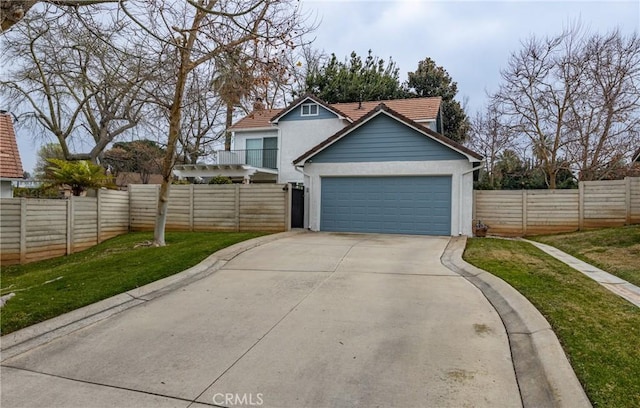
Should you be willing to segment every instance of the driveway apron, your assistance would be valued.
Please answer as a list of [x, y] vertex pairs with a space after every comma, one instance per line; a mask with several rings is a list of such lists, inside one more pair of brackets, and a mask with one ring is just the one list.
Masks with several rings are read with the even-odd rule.
[[1, 407], [43, 406], [178, 406], [349, 407], [353, 406], [408, 407], [521, 407], [507, 336], [500, 317], [478, 289], [440, 263], [440, 257], [450, 238], [362, 234], [302, 233], [255, 247], [230, 260], [220, 271], [184, 287], [3, 362]]

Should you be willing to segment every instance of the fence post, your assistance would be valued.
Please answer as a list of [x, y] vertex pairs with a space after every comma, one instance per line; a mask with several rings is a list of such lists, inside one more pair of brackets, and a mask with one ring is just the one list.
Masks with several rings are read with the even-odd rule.
[[102, 216], [102, 200], [101, 198], [103, 190], [99, 189], [97, 191], [97, 229], [96, 228], [97, 236], [97, 244], [101, 243], [102, 241], [102, 230], [101, 226]]
[[73, 230], [74, 222], [73, 224], [74, 213], [74, 209], [73, 202], [74, 198], [73, 196], [68, 199], [66, 207], [67, 211], [67, 223], [66, 246], [66, 255], [70, 255], [73, 251]]
[[626, 210], [625, 225], [630, 225], [631, 223], [631, 178], [629, 177], [625, 177], [625, 208]]
[[27, 230], [26, 232], [27, 218], [27, 200], [25, 197], [20, 199], [21, 206], [20, 215], [20, 264], [26, 263], [26, 254], [27, 250], [26, 243], [26, 236]]
[[[477, 199], [477, 190], [473, 189], [472, 193], [473, 200], [472, 205], [472, 225], [475, 220], [477, 220], [477, 205], [476, 207]], [[472, 226], [472, 230], [473, 229], [473, 225]]]
[[132, 194], [133, 196], [132, 188], [132, 184], [128, 184], [127, 187], [129, 213], [128, 222], [128, 232], [132, 232]]
[[236, 232], [240, 232], [240, 184], [236, 184], [235, 187], [235, 226]]
[[583, 181], [580, 181], [578, 186], [579, 194], [579, 204], [578, 202], [579, 207], [578, 211], [579, 217], [579, 230], [583, 230], [584, 228], [584, 191], [585, 185]]
[[528, 216], [527, 199], [528, 201], [528, 191], [523, 189], [522, 192], [522, 236], [526, 236], [527, 232]]
[[192, 232], [194, 231], [194, 185], [190, 183], [189, 188], [189, 201], [190, 205], [189, 210], [189, 231]]
[[291, 231], [291, 220], [292, 202], [292, 198], [293, 184], [289, 183], [285, 185], [287, 190], [284, 196], [285, 200], [286, 200], [285, 205], [285, 231]]

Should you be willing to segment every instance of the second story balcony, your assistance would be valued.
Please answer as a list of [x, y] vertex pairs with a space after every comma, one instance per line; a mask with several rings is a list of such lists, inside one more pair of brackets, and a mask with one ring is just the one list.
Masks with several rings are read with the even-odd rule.
[[215, 152], [215, 164], [220, 165], [247, 165], [258, 168], [277, 169], [277, 165], [278, 149], [248, 149], [244, 150], [218, 151]]

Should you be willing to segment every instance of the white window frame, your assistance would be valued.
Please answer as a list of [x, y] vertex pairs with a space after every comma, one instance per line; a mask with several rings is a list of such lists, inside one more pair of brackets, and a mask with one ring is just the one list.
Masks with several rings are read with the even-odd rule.
[[[307, 104], [302, 104], [301, 111], [301, 116], [318, 116], [319, 114], [319, 107], [317, 103], [305, 103]], [[315, 107], [315, 113], [312, 112], [314, 107]], [[305, 113], [305, 108], [307, 108], [307, 113]]]

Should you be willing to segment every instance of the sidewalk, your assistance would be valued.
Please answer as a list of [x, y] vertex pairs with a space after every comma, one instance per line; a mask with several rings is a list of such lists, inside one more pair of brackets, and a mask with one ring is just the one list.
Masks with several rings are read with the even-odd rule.
[[576, 258], [552, 246], [534, 241], [523, 239], [522, 240], [531, 244], [548, 254], [587, 276], [594, 280], [612, 292], [639, 307], [640, 307], [640, 287], [632, 284], [609, 273]]

